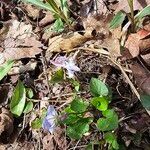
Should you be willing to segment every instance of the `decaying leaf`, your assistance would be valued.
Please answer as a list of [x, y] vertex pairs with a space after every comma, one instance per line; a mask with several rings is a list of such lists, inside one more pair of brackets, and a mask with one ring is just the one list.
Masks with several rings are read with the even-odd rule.
[[72, 33], [74, 34], [69, 35], [69, 34], [65, 37], [60, 36], [62, 35], [56, 36], [54, 37], [49, 39], [49, 45], [48, 49], [46, 53], [46, 58], [48, 59], [50, 55], [51, 52], [57, 52], [64, 51], [68, 52], [72, 51], [72, 49], [81, 45], [90, 40], [92, 40], [94, 39], [94, 35], [92, 33], [95, 29], [98, 36], [99, 36], [98, 38], [102, 40], [102, 41], [109, 36], [109, 32], [107, 24], [108, 20], [108, 18], [102, 15], [97, 17], [93, 16], [86, 18], [83, 21], [83, 25], [85, 29], [84, 34], [82, 35], [77, 32]]
[[73, 50], [72, 49], [82, 44], [93, 37], [91, 33], [93, 32], [90, 29], [89, 31], [87, 30], [84, 35], [82, 35], [76, 32], [72, 35], [70, 36], [72, 37], [65, 38], [60, 35], [61, 36], [57, 36], [53, 38], [49, 39], [49, 45], [48, 49], [46, 53], [46, 58], [49, 58], [51, 52], [57, 52], [64, 51], [68, 52]]
[[33, 18], [34, 19], [39, 18], [40, 14], [40, 9], [30, 4], [26, 5], [23, 6], [23, 8], [25, 9], [23, 10], [27, 12], [28, 16]]
[[53, 13], [48, 12], [50, 11], [45, 11], [45, 17], [39, 22], [39, 26], [44, 26], [48, 24], [49, 23], [51, 23], [55, 20], [52, 14]]
[[6, 135], [10, 135], [12, 133], [13, 129], [13, 119], [12, 115], [7, 109], [3, 108], [1, 108], [0, 111], [0, 135], [4, 132], [8, 134]]
[[25, 25], [22, 21], [21, 23], [16, 20], [14, 20], [11, 27], [10, 27], [8, 32], [3, 43], [4, 50], [2, 54], [4, 60], [12, 59], [13, 60], [24, 58], [29, 57], [27, 58], [34, 57], [41, 52], [41, 48], [42, 46], [41, 42], [37, 40], [37, 37], [33, 34], [32, 30], [32, 26], [30, 25]]
[[129, 51], [133, 58], [138, 56], [139, 54], [144, 53], [142, 54], [147, 53], [147, 51], [150, 47], [150, 38], [148, 37], [150, 34], [150, 32], [143, 29], [140, 30], [136, 33], [130, 34], [125, 44], [125, 46]]
[[46, 136], [43, 137], [45, 138], [42, 138], [43, 149], [45, 150], [49, 149], [53, 150], [54, 148], [54, 146], [53, 135], [49, 133], [48, 132]]
[[150, 95], [150, 85], [149, 87], [150, 79], [150, 73], [146, 72], [148, 71], [142, 67], [144, 66], [139, 65], [141, 64], [135, 63], [131, 65], [131, 69], [133, 73], [137, 86], [138, 84], [139, 89], [143, 91], [145, 93]]

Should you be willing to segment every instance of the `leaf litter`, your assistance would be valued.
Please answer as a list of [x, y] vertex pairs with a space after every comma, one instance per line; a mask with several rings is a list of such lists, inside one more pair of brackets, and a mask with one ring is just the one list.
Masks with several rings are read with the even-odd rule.
[[[149, 147], [150, 142], [147, 142], [149, 131], [148, 132], [149, 118], [147, 112], [149, 112], [149, 96], [150, 92], [149, 85], [149, 63], [147, 63], [150, 45], [149, 40], [149, 31], [148, 25], [144, 25], [140, 30], [135, 33], [122, 33], [122, 26], [112, 30], [109, 29], [109, 24], [112, 17], [112, 12], [116, 13], [121, 10], [129, 12], [129, 7], [127, 7], [127, 1], [117, 1], [113, 0], [99, 1], [85, 1], [81, 2], [75, 2], [69, 1], [69, 8], [73, 2], [77, 10], [70, 15], [77, 21], [73, 21], [83, 29], [79, 32], [74, 26], [72, 30], [66, 29], [62, 32], [55, 34], [53, 30], [48, 30], [50, 35], [48, 42], [41, 38], [44, 36], [43, 27], [47, 27], [52, 26], [54, 19], [51, 13], [45, 10], [40, 10], [30, 4], [11, 2], [17, 6], [28, 10], [24, 12], [25, 16], [19, 12], [15, 12], [10, 10], [13, 15], [9, 19], [9, 23], [3, 23], [3, 31], [0, 39], [1, 43], [0, 52], [0, 63], [2, 67], [1, 74], [1, 87], [9, 84], [15, 88], [17, 80], [21, 80], [22, 87], [14, 92], [15, 96], [8, 96], [8, 102], [2, 103], [0, 118], [0, 134], [3, 135], [3, 132], [8, 132], [5, 138], [9, 140], [5, 143], [2, 138], [0, 141], [0, 147], [5, 148], [7, 144], [8, 148], [37, 149], [39, 146], [42, 149], [74, 149], [85, 149], [89, 142], [100, 141], [102, 138], [101, 132], [95, 130], [93, 125], [92, 130], [88, 133], [79, 141], [73, 140], [66, 136], [66, 127], [60, 124], [55, 124], [55, 120], [53, 117], [61, 117], [62, 121], [66, 116], [61, 114], [63, 110], [73, 99], [76, 90], [78, 96], [83, 96], [88, 102], [91, 97], [88, 87], [91, 77], [99, 77], [111, 87], [113, 95], [113, 99], [111, 105], [119, 115], [120, 122], [118, 128], [115, 132], [117, 137], [124, 146], [128, 149], [132, 148], [137, 149], [141, 148], [144, 142], [144, 148]], [[142, 6], [141, 1], [135, 1], [134, 6], [134, 10], [140, 10], [149, 4], [149, 1], [145, 1]], [[15, 61], [11, 70], [2, 64], [11, 59]], [[24, 107], [26, 102], [32, 104], [33, 109], [24, 114]], [[30, 97], [20, 90], [27, 91], [28, 87], [32, 89], [34, 94]], [[61, 75], [57, 79], [57, 75], [56, 67], [62, 67]], [[142, 104], [138, 102], [139, 94], [147, 94], [141, 98]], [[95, 110], [91, 115], [97, 117], [100, 115]], [[14, 74], [17, 75], [16, 82], [11, 82]], [[11, 8], [9, 2], [2, 1], [2, 4], [6, 5]], [[139, 142], [136, 138], [138, 135], [142, 136]], [[8, 138], [13, 135], [15, 142]], [[20, 100], [18, 100], [23, 98], [23, 103], [19, 104]], [[55, 76], [55, 82], [50, 82]], [[67, 77], [63, 69], [66, 69]], [[37, 14], [33, 13], [35, 8]], [[18, 130], [16, 134], [14, 128]], [[0, 19], [3, 18], [0, 13]], [[22, 21], [19, 21], [20, 15]], [[145, 106], [146, 112], [142, 106]], [[21, 94], [25, 95], [22, 98]], [[12, 100], [11, 105], [9, 100]], [[0, 96], [3, 98], [7, 96]], [[20, 116], [18, 119], [16, 115]], [[12, 111], [16, 106], [17, 108]], [[111, 143], [110, 139], [107, 140]], [[11, 112], [9, 111], [11, 106]]]
[[42, 46], [41, 42], [36, 39], [38, 37], [32, 33], [32, 26], [30, 25], [26, 25], [22, 22], [20, 23], [19, 21], [15, 20], [12, 22], [12, 26], [10, 26], [10, 27], [3, 43], [3, 47], [4, 49], [2, 53], [0, 54], [1, 56], [1, 60], [9, 60], [9, 59], [13, 60], [17, 60], [23, 58], [29, 58], [34, 57], [41, 52], [41, 48]]

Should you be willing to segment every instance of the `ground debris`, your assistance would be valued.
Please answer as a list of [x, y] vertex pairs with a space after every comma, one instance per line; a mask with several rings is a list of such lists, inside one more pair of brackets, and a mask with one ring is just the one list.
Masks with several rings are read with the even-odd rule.
[[4, 57], [0, 59], [7, 60], [12, 59], [14, 60], [23, 58], [27, 58], [36, 57], [34, 56], [38, 54], [43, 50], [39, 47], [43, 47], [42, 46], [41, 42], [37, 40], [37, 37], [33, 34], [32, 30], [32, 26], [30, 25], [24, 25], [26, 24], [22, 22], [18, 22], [17, 20], [15, 20], [12, 22], [12, 26], [10, 26], [10, 27], [3, 43], [4, 47], [3, 53], [0, 54]]

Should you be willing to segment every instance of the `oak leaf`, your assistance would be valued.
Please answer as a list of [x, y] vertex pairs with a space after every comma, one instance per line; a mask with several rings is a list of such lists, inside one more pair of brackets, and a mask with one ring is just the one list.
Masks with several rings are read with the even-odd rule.
[[8, 60], [11, 59], [15, 60], [23, 58], [29, 58], [34, 57], [42, 51], [40, 47], [42, 47], [42, 46], [41, 42], [37, 40], [37, 38], [34, 33], [33, 35], [32, 28], [32, 26], [31, 25], [27, 25], [22, 22], [21, 23], [16, 20], [15, 19], [12, 23], [12, 27], [11, 25], [10, 27], [3, 43], [3, 49], [4, 47], [3, 53], [0, 54], [2, 55], [4, 60]]

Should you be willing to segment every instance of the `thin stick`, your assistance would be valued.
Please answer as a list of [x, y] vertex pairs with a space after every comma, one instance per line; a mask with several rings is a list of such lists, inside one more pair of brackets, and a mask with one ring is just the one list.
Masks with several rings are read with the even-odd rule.
[[[124, 70], [121, 65], [116, 62], [110, 58], [110, 59], [114, 64], [118, 66], [124, 76], [128, 82], [128, 83], [135, 94], [140, 101], [141, 101], [140, 96], [140, 95], [137, 90], [133, 84]], [[145, 109], [150, 116], [150, 111], [145, 108]]]

